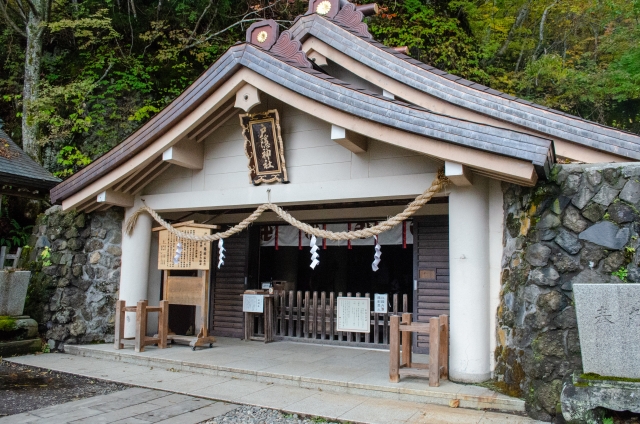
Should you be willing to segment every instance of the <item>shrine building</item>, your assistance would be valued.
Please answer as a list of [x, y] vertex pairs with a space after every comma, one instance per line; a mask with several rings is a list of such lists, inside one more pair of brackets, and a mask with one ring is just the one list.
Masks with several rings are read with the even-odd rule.
[[[373, 237], [353, 240], [316, 239], [318, 263], [312, 268], [311, 237], [267, 210], [245, 230], [224, 239], [222, 264], [217, 242], [185, 245], [172, 266], [175, 250], [149, 213], [141, 213], [131, 234], [123, 234], [119, 297], [130, 306], [145, 298], [154, 306], [166, 295], [168, 275], [203, 278], [206, 286], [204, 304], [170, 305], [169, 328], [178, 335], [206, 330], [204, 336], [244, 338], [243, 293], [269, 283], [287, 295], [275, 305], [275, 339], [370, 347], [388, 345], [386, 329], [388, 313], [412, 312], [414, 321], [424, 322], [443, 313], [450, 316], [449, 376], [453, 381], [478, 382], [491, 378], [496, 342], [496, 313], [500, 295], [503, 248], [503, 183], [530, 187], [549, 177], [555, 162], [598, 163], [639, 161], [640, 137], [523, 100], [447, 73], [409, 57], [404, 48], [389, 48], [374, 40], [362, 18], [376, 11], [373, 5], [357, 6], [342, 0], [311, 0], [308, 14], [298, 17], [290, 29], [282, 32], [273, 20], [258, 21], [246, 30], [246, 40], [231, 47], [173, 102], [106, 154], [51, 190], [51, 200], [66, 209], [88, 212], [124, 207], [126, 220], [145, 205], [178, 229], [187, 227], [208, 234], [226, 230], [247, 218], [258, 206], [271, 201], [300, 221], [327, 231], [343, 232], [369, 228], [399, 213], [428, 188], [443, 169], [449, 183], [408, 219], [378, 236], [379, 261], [372, 267], [377, 244]], [[387, 314], [376, 315], [371, 333], [340, 333], [323, 325], [306, 328], [300, 321], [300, 305], [325, 304], [346, 295], [363, 297], [386, 293]], [[413, 352], [428, 353], [428, 335], [418, 335], [413, 344]], [[125, 333], [132, 335], [134, 322], [125, 323]]]

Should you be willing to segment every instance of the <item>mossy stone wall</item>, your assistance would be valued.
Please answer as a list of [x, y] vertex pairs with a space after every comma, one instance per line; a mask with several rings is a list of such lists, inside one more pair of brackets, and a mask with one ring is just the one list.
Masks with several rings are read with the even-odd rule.
[[575, 371], [582, 371], [580, 347], [572, 288], [574, 283], [640, 283], [640, 271], [638, 267], [638, 221], [640, 205], [640, 165], [556, 165], [549, 181], [541, 181], [532, 189], [509, 184], [503, 185], [505, 221], [501, 299], [497, 315], [497, 338], [495, 383], [505, 394], [525, 398], [529, 415], [540, 420], [561, 420], [559, 402], [563, 379]]
[[[64, 345], [113, 340], [115, 304], [119, 291], [123, 211], [119, 208], [112, 208], [108, 211], [90, 213], [62, 212], [60, 206], [54, 206], [38, 217], [30, 245], [35, 246], [31, 255], [33, 272], [27, 301], [27, 313], [37, 320], [52, 350], [64, 350]], [[43, 256], [45, 249], [49, 252]]]

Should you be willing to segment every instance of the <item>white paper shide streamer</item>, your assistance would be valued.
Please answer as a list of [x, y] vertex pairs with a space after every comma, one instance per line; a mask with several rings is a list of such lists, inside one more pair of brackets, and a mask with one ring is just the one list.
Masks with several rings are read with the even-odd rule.
[[221, 266], [224, 265], [224, 260], [225, 256], [224, 253], [226, 249], [223, 246], [223, 239], [220, 239], [218, 242], [219, 259], [217, 267], [219, 270]]
[[375, 245], [375, 249], [374, 260], [372, 264], [372, 269], [375, 273], [379, 268], [378, 266], [381, 260], [381, 247], [378, 240], [378, 236], [374, 236]]
[[318, 247], [316, 243], [316, 238], [313, 234], [310, 240], [310, 250], [312, 255], [311, 256], [312, 261], [310, 265], [310, 266], [313, 270], [319, 264], [319, 260], [318, 259], [319, 255], [317, 252], [319, 248]]
[[180, 260], [181, 255], [183, 251], [183, 247], [181, 242], [178, 242], [176, 246], [176, 253], [173, 259], [174, 264], [178, 264]]

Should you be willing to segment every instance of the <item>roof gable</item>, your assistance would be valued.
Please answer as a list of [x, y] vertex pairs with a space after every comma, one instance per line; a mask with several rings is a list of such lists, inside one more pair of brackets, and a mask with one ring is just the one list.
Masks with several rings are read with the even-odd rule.
[[[21, 189], [36, 190], [44, 192], [43, 194], [62, 180], [54, 176], [28, 156], [23, 150], [18, 147], [4, 131], [0, 128], [0, 148], [6, 154], [0, 154], [0, 189], [2, 189], [2, 185], [6, 185]], [[20, 194], [16, 191], [16, 195]]]
[[634, 159], [640, 159], [640, 137], [634, 134], [612, 128], [523, 100], [434, 68], [373, 40], [368, 34], [337, 19], [331, 20], [316, 14], [300, 17], [290, 29], [296, 39], [301, 40], [313, 36], [359, 62], [391, 78], [418, 90], [458, 106], [553, 137], [564, 139], [583, 146]]
[[551, 140], [525, 133], [459, 119], [435, 113], [421, 107], [388, 98], [347, 83], [315, 69], [302, 50], [300, 42], [292, 39], [292, 32], [284, 31], [269, 51], [250, 44], [238, 44], [232, 47], [175, 100], [137, 131], [109, 152], [52, 190], [52, 200], [56, 202], [67, 198], [122, 164], [161, 137], [199, 106], [226, 81], [232, 77], [241, 68], [246, 68], [283, 88], [318, 103], [366, 121], [416, 135], [488, 153], [515, 159], [534, 165], [540, 175], [545, 175], [554, 161], [553, 144]]

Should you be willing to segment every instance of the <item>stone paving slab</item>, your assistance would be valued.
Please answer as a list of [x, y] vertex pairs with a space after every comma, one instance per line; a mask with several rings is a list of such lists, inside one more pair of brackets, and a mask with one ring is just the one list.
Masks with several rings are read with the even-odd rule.
[[[373, 424], [398, 423], [464, 423], [485, 424], [504, 423], [531, 424], [537, 422], [526, 417], [467, 409], [388, 399], [381, 399], [344, 393], [330, 393], [319, 390], [234, 378], [225, 378], [182, 371], [173, 372], [148, 366], [126, 365], [135, 373], [124, 376], [118, 370], [119, 364], [99, 359], [61, 354], [34, 355], [6, 359], [10, 361], [82, 375], [77, 369], [92, 370], [99, 369], [104, 377], [90, 377], [143, 386], [115, 393], [54, 406], [23, 414], [0, 418], [0, 424], [41, 422], [54, 423], [99, 423], [106, 422], [129, 423], [173, 422], [186, 423], [197, 423], [225, 413], [241, 404], [265, 407], [306, 416], [321, 416], [329, 419]], [[181, 381], [189, 381], [197, 388], [191, 389], [185, 384], [174, 390], [170, 387], [171, 378]], [[136, 376], [144, 383], [136, 382]]]
[[[487, 409], [509, 412], [525, 413], [524, 401], [497, 393], [477, 386], [458, 384], [445, 380], [437, 387], [430, 387], [424, 379], [405, 377], [398, 383], [389, 383], [388, 372], [389, 351], [288, 342], [280, 342], [267, 344], [246, 342], [231, 338], [218, 338], [214, 348], [191, 351], [188, 347], [175, 345], [167, 349], [148, 347], [141, 353], [136, 353], [131, 349], [115, 350], [112, 345], [69, 345], [66, 350], [73, 355], [115, 361], [124, 365], [138, 365], [203, 374], [231, 379], [241, 379], [318, 390], [380, 398], [442, 405], [447, 406], [450, 400], [458, 399], [462, 408]], [[428, 355], [415, 355], [414, 362], [428, 362]], [[188, 385], [184, 380], [175, 382], [175, 386]], [[129, 373], [131, 377], [127, 382], [136, 382], [136, 375]], [[176, 387], [169, 387], [170, 390], [183, 391]], [[103, 374], [92, 377], [105, 378]], [[190, 387], [181, 387], [186, 391]]]

